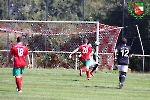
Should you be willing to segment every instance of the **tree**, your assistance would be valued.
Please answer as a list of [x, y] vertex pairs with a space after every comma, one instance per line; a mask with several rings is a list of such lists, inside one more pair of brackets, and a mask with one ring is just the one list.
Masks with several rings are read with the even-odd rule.
[[8, 0], [3, 0], [5, 1], [0, 1], [0, 18], [3, 19], [7, 19], [7, 2], [6, 1]]

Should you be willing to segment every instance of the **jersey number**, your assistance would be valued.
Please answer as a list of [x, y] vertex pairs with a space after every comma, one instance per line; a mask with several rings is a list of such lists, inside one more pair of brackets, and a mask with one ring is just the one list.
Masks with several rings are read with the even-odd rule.
[[129, 51], [128, 49], [124, 50], [121, 50], [122, 56], [127, 57], [128, 57]]
[[83, 47], [83, 49], [82, 53], [88, 53], [88, 47]]
[[23, 48], [17, 48], [18, 50], [18, 56], [23, 56], [23, 52], [24, 52]]

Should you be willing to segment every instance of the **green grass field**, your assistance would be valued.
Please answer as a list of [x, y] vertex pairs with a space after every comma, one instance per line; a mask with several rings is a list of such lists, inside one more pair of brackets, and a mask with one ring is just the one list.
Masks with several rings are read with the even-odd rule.
[[11, 72], [13, 71], [10, 69], [0, 69], [0, 100], [150, 100], [150, 74], [146, 74], [128, 73], [127, 76], [123, 89], [118, 89], [118, 73], [115, 71], [97, 71], [95, 74], [96, 77], [92, 78], [89, 80], [86, 79], [85, 74], [83, 76], [79, 76], [79, 71], [62, 69], [25, 69], [25, 73], [23, 75], [23, 92], [21, 93], [16, 92], [15, 87], [15, 80]]

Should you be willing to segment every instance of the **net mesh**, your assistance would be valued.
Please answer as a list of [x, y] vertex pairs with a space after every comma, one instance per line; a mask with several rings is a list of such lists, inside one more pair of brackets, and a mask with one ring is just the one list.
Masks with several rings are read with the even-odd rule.
[[[69, 54], [81, 44], [82, 44], [83, 40], [84, 37], [88, 38], [94, 49], [96, 49], [96, 46], [94, 46], [95, 40], [96, 42], [97, 32], [97, 23], [87, 22], [65, 22], [44, 22], [40, 21], [36, 22], [25, 22], [27, 21], [20, 22], [14, 21], [16, 22], [10, 21], [12, 22], [6, 21], [1, 21], [0, 28], [1, 41], [0, 42], [1, 43], [0, 50], [0, 67], [11, 67], [11, 59], [8, 58], [8, 52], [4, 51], [10, 49], [12, 45], [16, 43], [15, 41], [17, 36], [23, 36], [23, 41], [26, 46], [28, 46], [30, 52], [30, 56], [32, 60], [32, 65], [34, 65], [34, 68], [56, 68], [60, 67], [69, 68], [75, 68], [75, 65], [78, 69], [81, 65], [81, 63], [78, 58], [78, 54], [74, 55], [73, 59], [68, 59]], [[110, 67], [112, 68], [114, 64], [112, 63], [114, 62], [113, 58], [113, 51], [115, 47], [119, 35], [120, 29], [120, 28], [114, 26], [110, 26], [102, 24], [100, 24], [99, 27], [100, 28], [99, 33], [99, 37], [98, 37], [100, 42], [99, 49], [99, 53], [100, 59], [98, 59], [98, 61], [101, 67], [105, 67], [109, 68]]]
[[112, 70], [114, 66], [114, 52], [116, 45], [119, 35], [119, 34], [121, 30], [121, 28], [115, 26], [111, 26], [102, 24], [100, 24], [100, 28], [99, 41], [100, 41], [99, 50], [100, 59], [99, 60], [101, 67], [105, 68], [109, 68], [107, 69]]

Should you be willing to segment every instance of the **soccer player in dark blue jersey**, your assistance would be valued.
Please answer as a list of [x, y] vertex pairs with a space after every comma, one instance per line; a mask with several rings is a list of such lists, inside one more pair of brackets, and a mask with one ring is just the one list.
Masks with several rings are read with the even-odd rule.
[[126, 45], [127, 43], [127, 39], [126, 38], [122, 38], [122, 44], [117, 47], [115, 53], [115, 54], [117, 57], [117, 65], [119, 73], [119, 88], [122, 89], [123, 88], [123, 84], [125, 80], [128, 69], [129, 63], [129, 57], [131, 57], [132, 56], [131, 51], [131, 47]]

